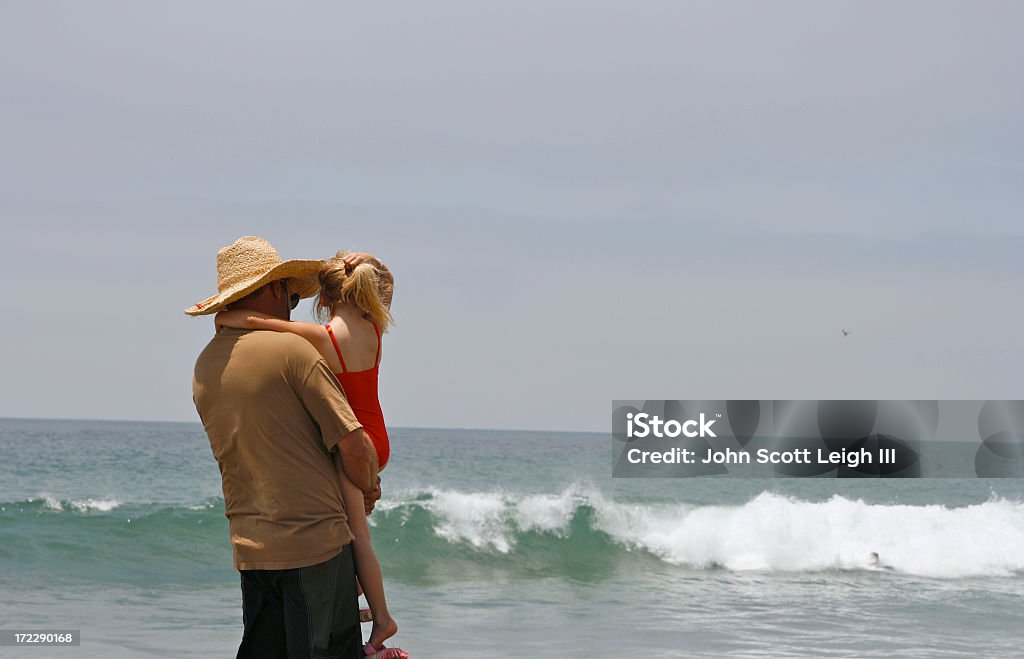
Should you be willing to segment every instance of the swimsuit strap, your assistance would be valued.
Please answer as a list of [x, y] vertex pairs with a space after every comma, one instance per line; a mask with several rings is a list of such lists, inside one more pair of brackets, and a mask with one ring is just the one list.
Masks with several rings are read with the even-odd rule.
[[374, 368], [378, 368], [380, 361], [382, 344], [381, 333], [377, 324], [371, 321], [376, 333], [378, 341], [377, 353]]
[[332, 328], [329, 323], [324, 325], [330, 337], [342, 367], [342, 372], [346, 373], [347, 371], [344, 360], [341, 353], [340, 348], [337, 342]]

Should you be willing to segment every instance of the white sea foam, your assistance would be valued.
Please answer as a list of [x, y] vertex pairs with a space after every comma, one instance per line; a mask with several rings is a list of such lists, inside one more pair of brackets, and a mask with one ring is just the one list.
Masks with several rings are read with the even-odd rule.
[[518, 533], [528, 531], [549, 533], [559, 536], [563, 535], [577, 510], [586, 500], [573, 488], [557, 495], [536, 495], [520, 497], [498, 492], [482, 493], [465, 493], [449, 490], [430, 489], [430, 497], [417, 503], [431, 512], [435, 519], [435, 534], [451, 542], [465, 542], [476, 548], [508, 553], [515, 546]]
[[78, 512], [89, 512], [93, 511], [100, 512], [109, 512], [122, 505], [122, 502], [114, 499], [91, 499], [73, 500], [69, 502], [71, 507]]
[[564, 535], [578, 507], [586, 499], [574, 490], [568, 490], [559, 495], [538, 495], [526, 497], [515, 502], [514, 506], [516, 523], [519, 529], [526, 531], [539, 531], [552, 533], [560, 536]]
[[449, 490], [429, 490], [429, 496], [406, 498], [391, 507], [422, 506], [434, 515], [434, 534], [452, 543], [466, 543], [477, 549], [506, 553], [512, 550], [522, 532], [538, 532], [564, 537], [573, 519], [586, 506], [593, 510], [592, 530], [605, 533], [617, 544], [629, 549], [646, 551], [670, 563], [698, 568], [718, 567], [730, 570], [807, 571], [868, 568], [870, 552], [879, 552], [883, 562], [904, 573], [936, 577], [983, 575], [998, 576], [1024, 572], [1024, 504], [998, 499], [963, 507], [870, 504], [836, 495], [827, 501], [810, 502], [766, 492], [741, 505], [697, 506], [679, 503], [639, 504], [611, 501], [597, 492], [571, 487], [560, 494], [520, 496], [499, 492], [466, 493]]
[[91, 498], [79, 500], [64, 501], [47, 493], [42, 493], [36, 500], [42, 502], [47, 509], [60, 512], [70, 510], [82, 513], [89, 512], [109, 512], [121, 506], [122, 502], [112, 498], [104, 499], [95, 499]]
[[965, 507], [890, 505], [870, 504], [837, 496], [823, 502], [807, 502], [765, 492], [741, 506], [633, 506], [604, 502], [598, 506], [597, 526], [621, 543], [649, 551], [669, 562], [697, 567], [718, 566], [733, 570], [802, 571], [867, 568], [870, 552], [878, 552], [885, 563], [900, 571], [926, 576], [1008, 575], [1024, 569], [1024, 504], [998, 500]]
[[509, 526], [505, 519], [508, 509], [506, 498], [499, 494], [483, 494], [473, 493], [467, 494], [451, 491], [436, 491], [426, 507], [433, 512], [437, 519], [435, 530], [438, 536], [450, 541], [464, 541], [477, 548], [492, 548], [504, 554], [511, 549], [514, 543]]
[[59, 511], [63, 510], [63, 504], [59, 499], [48, 494], [45, 493], [40, 496], [38, 500], [40, 500], [44, 503], [45, 507], [51, 510]]

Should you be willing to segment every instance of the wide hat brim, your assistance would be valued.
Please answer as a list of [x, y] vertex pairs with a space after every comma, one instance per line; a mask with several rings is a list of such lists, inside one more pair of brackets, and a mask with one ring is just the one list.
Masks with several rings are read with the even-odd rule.
[[228, 305], [244, 297], [268, 283], [287, 278], [290, 293], [299, 293], [301, 298], [313, 297], [319, 290], [319, 272], [323, 263], [319, 260], [307, 260], [295, 259], [282, 262], [261, 274], [255, 274], [248, 278], [235, 283], [214, 295], [186, 309], [184, 313], [191, 316], [198, 316], [216, 313], [222, 310]]

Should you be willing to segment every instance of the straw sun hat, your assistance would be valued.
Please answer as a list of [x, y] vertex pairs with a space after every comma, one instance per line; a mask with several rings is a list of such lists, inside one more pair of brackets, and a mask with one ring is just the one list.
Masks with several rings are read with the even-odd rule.
[[197, 316], [215, 313], [266, 284], [278, 280], [287, 279], [289, 291], [304, 298], [313, 296], [319, 288], [318, 274], [322, 264], [320, 260], [293, 260], [283, 261], [274, 247], [264, 239], [254, 236], [243, 236], [229, 246], [221, 248], [217, 254], [218, 293], [185, 310], [186, 315]]

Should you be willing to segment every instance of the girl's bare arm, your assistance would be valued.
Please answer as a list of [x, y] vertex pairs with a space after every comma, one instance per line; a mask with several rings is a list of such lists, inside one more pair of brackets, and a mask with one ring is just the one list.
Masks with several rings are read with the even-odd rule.
[[243, 329], [266, 330], [293, 333], [307, 340], [324, 355], [323, 345], [326, 334], [324, 329], [321, 325], [313, 323], [284, 320], [258, 312], [246, 310], [231, 310], [219, 312], [215, 318], [216, 325]]

